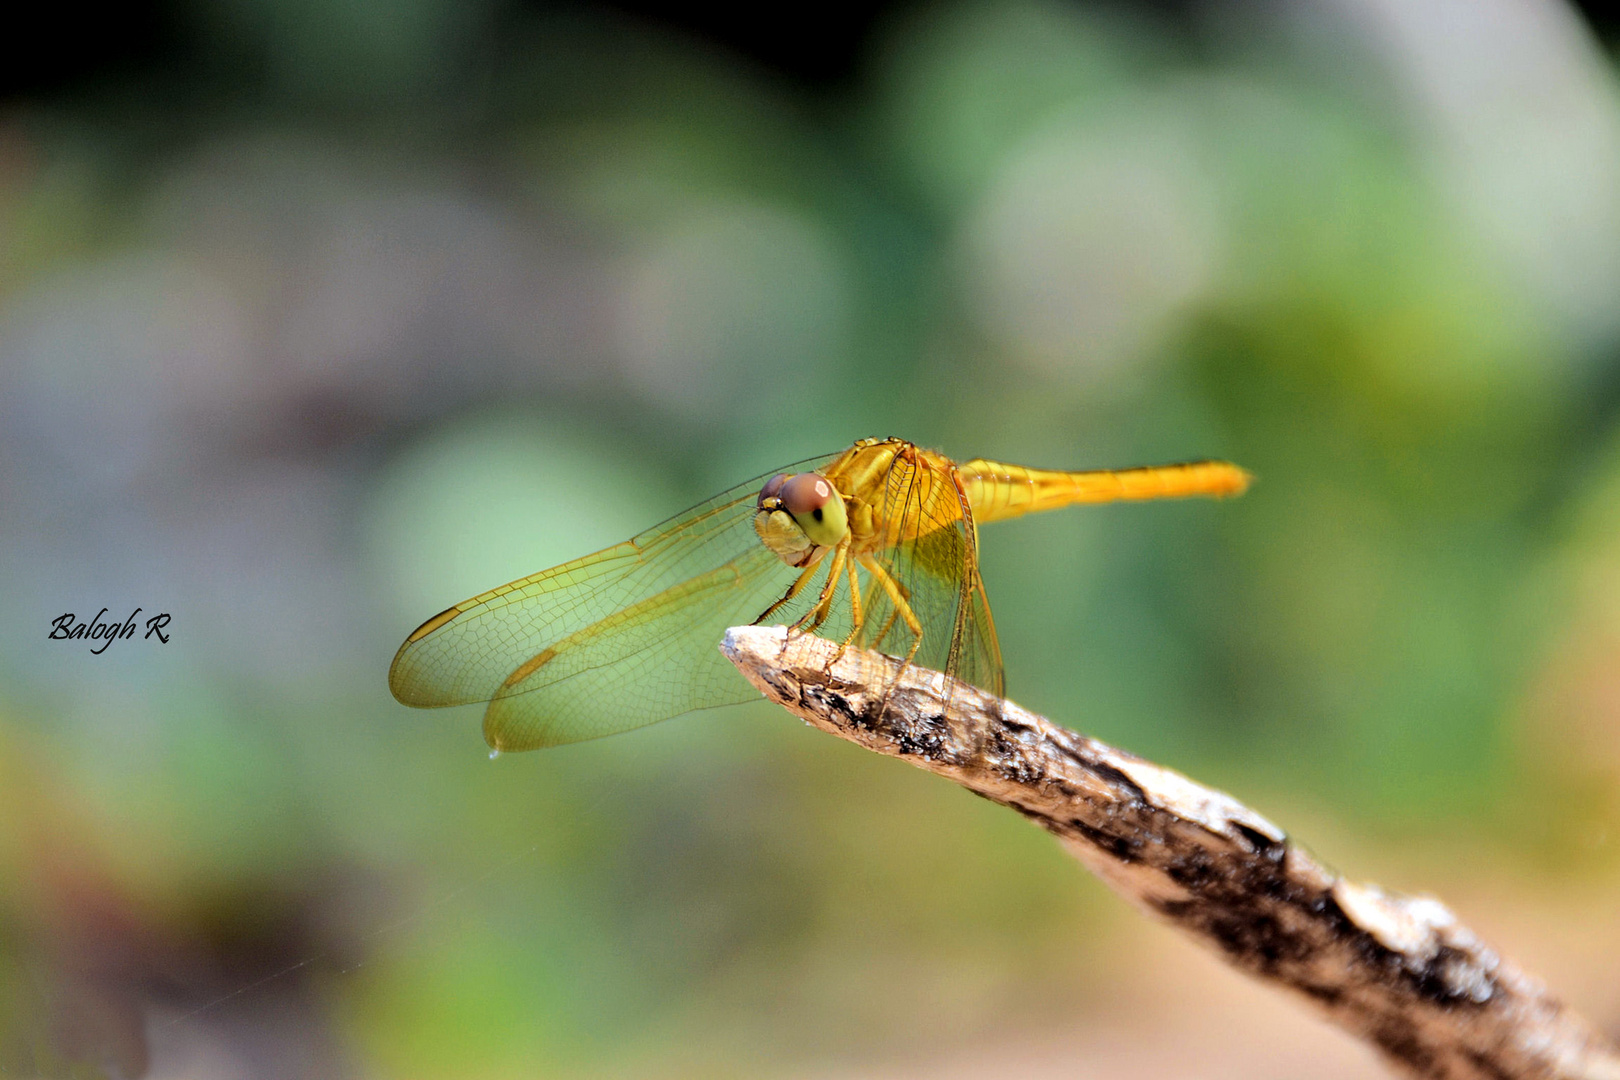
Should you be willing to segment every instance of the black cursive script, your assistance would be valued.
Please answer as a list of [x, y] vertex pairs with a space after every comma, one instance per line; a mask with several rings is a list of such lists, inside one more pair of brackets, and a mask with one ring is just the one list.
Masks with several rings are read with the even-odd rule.
[[[100, 647], [91, 650], [94, 655], [100, 655], [116, 640], [132, 639], [137, 631], [136, 618], [143, 609], [138, 606], [123, 623], [108, 623], [101, 621], [108, 609], [104, 607], [89, 623], [75, 621], [74, 612], [66, 613], [53, 620], [48, 639], [102, 641]], [[150, 639], [155, 635], [160, 643], [167, 644], [170, 638], [164, 631], [171, 621], [169, 613], [161, 613], [145, 620], [146, 632], [142, 639]]]

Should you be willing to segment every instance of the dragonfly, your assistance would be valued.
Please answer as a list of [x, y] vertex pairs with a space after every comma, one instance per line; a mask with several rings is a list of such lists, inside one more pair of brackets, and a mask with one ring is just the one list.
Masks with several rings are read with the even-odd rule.
[[1089, 471], [1044, 470], [978, 459], [961, 464], [901, 438], [863, 439], [842, 452], [812, 458], [743, 483], [622, 543], [482, 593], [431, 617], [408, 636], [393, 660], [388, 679], [394, 698], [411, 707], [438, 707], [486, 703], [482, 734], [495, 753], [561, 745], [636, 729], [680, 714], [750, 700], [758, 696], [717, 649], [726, 628], [773, 620], [943, 671], [1001, 697], [1005, 693], [1002, 657], [979, 566], [978, 525], [1075, 504], [1241, 494], [1251, 482], [1248, 472], [1224, 460]]

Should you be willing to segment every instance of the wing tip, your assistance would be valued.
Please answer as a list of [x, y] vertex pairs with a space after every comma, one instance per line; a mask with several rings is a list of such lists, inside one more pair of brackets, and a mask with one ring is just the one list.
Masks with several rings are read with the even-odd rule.
[[403, 705], [416, 708], [436, 707], [439, 703], [420, 692], [419, 688], [413, 686], [411, 681], [403, 671], [401, 661], [404, 650], [403, 646], [400, 655], [396, 655], [395, 661], [390, 668], [388, 676], [388, 685], [391, 694], [396, 701]]
[[413, 685], [414, 681], [409, 672], [408, 656], [416, 645], [435, 631], [453, 620], [465, 610], [465, 605], [456, 605], [441, 612], [427, 620], [414, 630], [399, 647], [389, 668], [388, 683], [391, 694], [402, 705], [419, 708], [431, 708], [466, 702], [443, 700], [442, 696], [430, 693], [425, 688]]
[[483, 719], [482, 732], [486, 744], [497, 754], [517, 753], [555, 746], [573, 740], [545, 738], [545, 724], [523, 723], [500, 707], [503, 699], [497, 697], [490, 702]]
[[445, 693], [425, 684], [410, 658], [415, 642], [407, 640], [396, 653], [388, 671], [388, 685], [391, 694], [400, 704], [415, 708], [438, 708], [471, 703], [489, 699], [457, 697]]

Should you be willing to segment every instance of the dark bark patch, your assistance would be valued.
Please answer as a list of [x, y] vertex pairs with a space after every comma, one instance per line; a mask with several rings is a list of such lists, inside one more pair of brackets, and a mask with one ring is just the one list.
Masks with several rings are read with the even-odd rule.
[[1411, 1025], [1395, 1020], [1386, 1020], [1371, 1031], [1372, 1040], [1387, 1053], [1413, 1067], [1415, 1071], [1435, 1074], [1437, 1062], [1434, 1052], [1418, 1039]]
[[1495, 1061], [1487, 1055], [1471, 1050], [1465, 1050], [1463, 1055], [1482, 1075], [1502, 1080], [1514, 1080], [1515, 1074], [1505, 1070]]
[[1277, 839], [1244, 823], [1235, 821], [1231, 823], [1244, 838], [1255, 853], [1273, 862], [1281, 862], [1286, 853], [1287, 847], [1286, 839]]
[[1297, 987], [1308, 996], [1328, 1006], [1336, 1006], [1343, 998], [1343, 991], [1335, 987], [1301, 983]]
[[1133, 864], [1141, 861], [1139, 853], [1141, 845], [1139, 841], [1133, 838], [1109, 833], [1095, 827], [1080, 819], [1071, 819], [1067, 824], [1067, 828], [1122, 863]]
[[945, 752], [950, 743], [950, 729], [943, 715], [936, 713], [918, 717], [916, 721], [896, 733], [897, 752], [904, 755], [925, 757], [930, 760], [941, 760], [946, 756]]
[[1112, 765], [1099, 761], [1086, 761], [1076, 757], [1076, 762], [1083, 768], [1115, 787], [1126, 791], [1133, 800], [1143, 803], [1148, 801], [1144, 790], [1128, 775]]

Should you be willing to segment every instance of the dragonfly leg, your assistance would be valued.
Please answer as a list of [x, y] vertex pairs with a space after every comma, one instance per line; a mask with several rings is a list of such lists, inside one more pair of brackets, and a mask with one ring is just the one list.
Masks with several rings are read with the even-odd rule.
[[899, 617], [899, 608], [891, 608], [880, 631], [874, 636], [868, 637], [865, 643], [874, 648], [880, 648], [882, 642], [890, 632]]
[[844, 572], [851, 539], [846, 535], [834, 550], [834, 554], [827, 578], [816, 604], [796, 626], [801, 629], [806, 628], [812, 633], [819, 628], [829, 615], [831, 607]]
[[779, 599], [773, 603], [753, 621], [753, 625], [760, 624], [795, 597], [809, 581], [819, 567], [819, 559], [806, 567], [796, 580], [791, 584], [785, 594]]
[[[902, 616], [913, 635], [912, 643], [900, 670], [902, 674], [910, 665], [920, 647], [922, 636], [922, 624], [909, 604], [907, 591], [903, 585], [897, 581], [869, 554], [859, 556], [860, 564], [877, 580], [888, 595], [895, 610], [889, 617], [882, 634], [871, 644], [875, 647], [879, 645], [893, 623], [896, 614]], [[899, 677], [885, 689], [879, 711], [887, 707], [890, 695]]]
[[[913, 641], [906, 660], [908, 664], [920, 646], [923, 630], [920, 622], [904, 595], [905, 589], [869, 554], [863, 554], [857, 558], [860, 563], [881, 585], [889, 597], [898, 615], [903, 618], [913, 635]], [[892, 625], [893, 614], [888, 624]], [[877, 641], [882, 640], [881, 634]]]
[[[873, 648], [881, 648], [881, 644], [889, 634], [894, 624], [899, 618], [902, 608], [891, 605], [890, 610], [880, 630], [876, 635], [868, 636], [864, 643]], [[909, 601], [909, 591], [904, 584], [891, 578], [895, 587], [899, 589], [902, 598]]]
[[856, 559], [850, 559], [847, 565], [849, 590], [850, 596], [852, 629], [844, 643], [845, 647], [852, 642], [855, 637], [861, 630], [864, 624], [864, 613], [862, 607]]
[[856, 559], [850, 559], [847, 563], [847, 568], [851, 607], [851, 617], [852, 629], [843, 641], [834, 657], [835, 664], [860, 632], [864, 624], [864, 615], [862, 609]]

